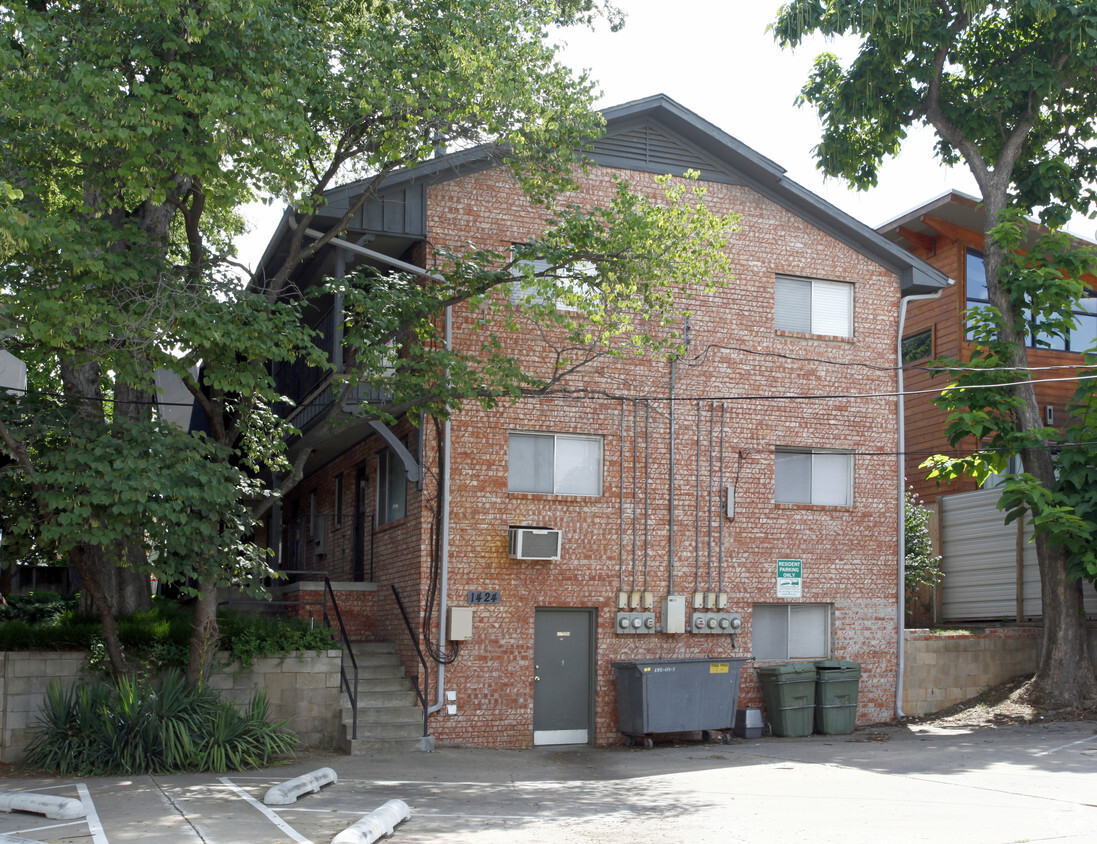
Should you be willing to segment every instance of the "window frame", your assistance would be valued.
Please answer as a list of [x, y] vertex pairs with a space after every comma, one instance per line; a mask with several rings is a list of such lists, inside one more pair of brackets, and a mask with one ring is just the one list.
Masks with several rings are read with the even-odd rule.
[[[854, 499], [855, 452], [847, 449], [820, 448], [789, 446], [776, 446], [774, 450], [774, 500], [776, 504], [796, 506], [853, 507]], [[814, 493], [815, 457], [826, 457], [840, 455], [847, 457], [846, 464], [845, 499], [843, 503], [816, 501]], [[806, 455], [812, 458], [809, 463], [809, 474], [806, 480], [809, 497], [808, 501], [783, 499], [779, 497], [781, 487], [787, 485], [782, 485], [778, 476], [781, 462], [778, 456], [782, 454], [791, 455]], [[803, 481], [796, 485], [803, 486]]]
[[[512, 268], [515, 279], [510, 286], [509, 302], [513, 306], [527, 305], [542, 306], [550, 304], [548, 300], [539, 291], [527, 286], [523, 281], [522, 266], [531, 266], [534, 274], [547, 270], [550, 265], [546, 258], [516, 260]], [[596, 277], [596, 267], [590, 261], [578, 261], [571, 265], [577, 275]], [[582, 309], [577, 305], [563, 302], [558, 297], [551, 303], [558, 311], [578, 312]], [[563, 279], [559, 279], [560, 286], [567, 287], [582, 296], [581, 283], [573, 279], [569, 285]], [[596, 293], [595, 288], [590, 288], [590, 295], [584, 298], [592, 298]]]
[[[806, 278], [779, 274], [775, 276], [774, 291], [774, 331], [813, 335], [820, 337], [834, 337], [852, 341], [855, 337], [855, 282], [815, 278]], [[836, 289], [840, 286], [844, 290], [847, 298], [845, 316], [848, 334], [822, 330], [825, 326], [818, 324], [822, 317], [816, 309], [816, 290]], [[808, 325], [807, 329], [800, 327], [791, 327], [787, 324], [795, 315], [787, 312], [787, 307], [782, 309], [782, 303], [794, 304], [803, 309], [803, 303], [792, 303], [788, 295], [782, 295], [782, 290], [804, 289], [800, 285], [808, 285], [809, 291], [806, 306]]]
[[[752, 606], [752, 650], [757, 660], [814, 660], [830, 658], [833, 651], [833, 603], [807, 602], [805, 603], [757, 603]], [[824, 652], [815, 655], [801, 654], [792, 655], [792, 645], [793, 615], [806, 615], [820, 612], [823, 624], [821, 635], [816, 633], [816, 638], [821, 638]], [[759, 653], [759, 645], [766, 644], [759, 635], [761, 617], [771, 612], [776, 617], [782, 610], [785, 614], [784, 627], [784, 646], [783, 655], [772, 655], [768, 653]]]
[[[377, 452], [376, 518], [378, 527], [398, 521], [407, 515], [407, 470], [394, 450], [387, 446]], [[393, 509], [390, 498], [395, 493], [400, 496], [399, 508]], [[394, 467], [398, 470], [393, 474]]]
[[[901, 365], [908, 365], [920, 361], [934, 358], [935, 340], [935, 335], [934, 326], [930, 327], [914, 332], [903, 337], [901, 341]], [[928, 353], [914, 357], [907, 357], [907, 346], [917, 340], [921, 342], [923, 337], [928, 338]]]
[[[1071, 308], [1070, 315], [1080, 324], [1070, 330], [1066, 337], [1041, 333], [1039, 326], [1028, 314], [1026, 308], [1025, 321], [1026, 325], [1025, 342], [1026, 347], [1040, 350], [1076, 354], [1083, 354], [1093, 345], [1078, 349], [1072, 348], [1072, 339], [1082, 335], [1081, 327], [1085, 324], [1083, 320], [1091, 320], [1091, 335], [1097, 339], [1097, 290], [1090, 288], [1090, 295], [1083, 298], [1079, 304], [1080, 309]], [[967, 246], [965, 252], [964, 305], [963, 320], [965, 341], [972, 342], [972, 338], [969, 318], [971, 310], [981, 307], [991, 308], [985, 277], [984, 252]], [[984, 297], [973, 296], [971, 288], [972, 269], [976, 262], [982, 278], [981, 289]], [[1087, 301], [1093, 303], [1090, 310], [1080, 304]]]
[[[507, 470], [508, 480], [507, 487], [508, 493], [539, 495], [564, 495], [594, 498], [604, 496], [604, 475], [605, 453], [604, 437], [600, 435], [552, 432], [515, 430], [508, 433]], [[512, 476], [515, 437], [540, 438], [551, 438], [553, 443], [552, 458], [552, 491], [532, 489], [527, 485], [520, 488], [515, 487]], [[595, 481], [596, 492], [561, 491], [561, 484], [558, 478], [558, 443], [567, 440], [592, 442], [597, 444], [598, 451]]]

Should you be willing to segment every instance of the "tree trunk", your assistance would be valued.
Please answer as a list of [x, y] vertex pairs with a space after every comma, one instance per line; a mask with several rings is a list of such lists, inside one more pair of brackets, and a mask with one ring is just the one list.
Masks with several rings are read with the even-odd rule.
[[129, 670], [120, 641], [116, 624], [111, 591], [103, 588], [98, 578], [103, 569], [101, 559], [101, 548], [81, 545], [71, 550], [68, 558], [81, 579], [84, 593], [90, 595], [91, 601], [100, 619], [104, 644], [110, 661], [112, 674], [116, 677], [124, 676]]
[[1068, 578], [1066, 561], [1061, 548], [1047, 543], [1046, 537], [1036, 537], [1037, 555], [1040, 562], [1041, 599], [1043, 618], [1043, 637], [1038, 670], [1026, 696], [1029, 702], [1042, 708], [1057, 709], [1093, 704], [1097, 697], [1097, 678], [1090, 658], [1085, 614], [1082, 604], [1081, 582]]
[[[1068, 577], [1066, 559], [1062, 548], [1049, 542], [1045, 536], [1037, 536], [1035, 540], [1041, 587], [1043, 638], [1038, 669], [1028, 695], [1034, 705], [1050, 708], [1078, 707], [1097, 697], [1097, 678], [1089, 654], [1085, 614], [1082, 608], [1080, 584]], [[1007, 292], [1003, 290], [999, 278], [1003, 256], [1002, 249], [991, 240], [990, 233], [1005, 205], [1004, 189], [1002, 195], [989, 199], [984, 191], [984, 208], [986, 231], [984, 260], [989, 300], [1003, 317], [1010, 353], [1008, 364], [1021, 372], [1028, 371], [1027, 326], [1016, 322], [1011, 312]], [[1027, 381], [1009, 389], [1019, 403], [1014, 411], [1020, 431], [1035, 431], [1044, 427], [1034, 385]], [[1024, 471], [1036, 477], [1043, 487], [1051, 491], [1056, 485], [1054, 461], [1048, 448], [1025, 448], [1020, 452]]]
[[219, 641], [219, 633], [216, 614], [217, 598], [217, 589], [216, 582], [212, 580], [204, 580], [199, 583], [199, 594], [195, 606], [194, 624], [190, 642], [186, 681], [193, 688], [201, 688], [206, 682]]

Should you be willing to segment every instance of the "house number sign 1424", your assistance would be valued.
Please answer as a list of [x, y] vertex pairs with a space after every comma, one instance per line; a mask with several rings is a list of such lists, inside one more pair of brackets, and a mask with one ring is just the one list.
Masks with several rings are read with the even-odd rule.
[[470, 604], [497, 604], [501, 603], [501, 592], [497, 590], [473, 590], [468, 592], [467, 602]]

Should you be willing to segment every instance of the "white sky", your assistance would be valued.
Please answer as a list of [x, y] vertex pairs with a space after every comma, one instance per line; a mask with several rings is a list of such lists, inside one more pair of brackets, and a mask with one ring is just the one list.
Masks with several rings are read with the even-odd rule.
[[[865, 193], [851, 189], [843, 180], [824, 179], [815, 166], [812, 150], [820, 138], [820, 125], [813, 109], [796, 107], [795, 100], [818, 54], [827, 50], [842, 53], [842, 45], [817, 38], [794, 51], [781, 50], [766, 31], [784, 0], [617, 0], [628, 16], [624, 30], [611, 34], [605, 26], [595, 33], [579, 29], [563, 32], [564, 60], [576, 69], [588, 69], [603, 93], [599, 106], [615, 105], [662, 92], [786, 169], [787, 176], [871, 227], [876, 227], [952, 188], [978, 197], [977, 184], [965, 168], [945, 169], [932, 158], [933, 133], [923, 130], [908, 137], [898, 158], [884, 163], [876, 187]], [[254, 230], [241, 241], [241, 257], [249, 266], [259, 259], [280, 217], [280, 208], [255, 216]], [[1073, 233], [1092, 239], [1095, 223], [1083, 220], [1069, 227]]]

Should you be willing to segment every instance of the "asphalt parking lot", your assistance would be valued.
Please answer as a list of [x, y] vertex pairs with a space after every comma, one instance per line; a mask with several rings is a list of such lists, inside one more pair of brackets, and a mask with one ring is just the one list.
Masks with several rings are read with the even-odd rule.
[[[355, 757], [307, 754], [284, 766], [246, 774], [74, 779], [15, 778], [0, 779], [0, 791], [27, 791], [79, 799], [89, 812], [80, 820], [53, 820], [25, 812], [0, 813], [0, 842], [89, 842], [93, 844], [259, 844], [329, 841], [343, 829], [392, 798], [408, 804], [412, 817], [397, 827], [391, 844], [434, 842], [741, 842], [1092, 842], [1097, 840], [1097, 722], [1069, 722], [992, 728], [879, 727], [860, 730], [849, 736], [739, 740], [732, 743], [666, 742], [653, 748], [540, 748], [518, 751], [443, 748], [431, 753]], [[261, 802], [269, 786], [322, 767], [333, 768], [339, 781], [288, 806], [268, 807]]]

